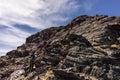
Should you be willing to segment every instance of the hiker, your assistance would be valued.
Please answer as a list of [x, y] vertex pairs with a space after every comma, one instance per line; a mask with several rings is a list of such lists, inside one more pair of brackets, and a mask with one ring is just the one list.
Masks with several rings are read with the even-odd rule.
[[35, 58], [35, 54], [34, 53], [30, 53], [29, 56], [30, 61], [29, 64], [29, 72], [32, 72], [33, 70]]

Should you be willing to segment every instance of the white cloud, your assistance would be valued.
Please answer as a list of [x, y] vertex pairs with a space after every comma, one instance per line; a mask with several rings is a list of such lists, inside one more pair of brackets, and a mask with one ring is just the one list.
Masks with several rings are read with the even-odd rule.
[[11, 50], [13, 49], [5, 48], [7, 49], [0, 49], [0, 54], [6, 52], [10, 51]]
[[[69, 14], [74, 12], [72, 11], [74, 11], [80, 7], [77, 3], [78, 0], [21, 0], [23, 1], [19, 0], [20, 1], [16, 0], [0, 0], [0, 16], [2, 19], [3, 20], [9, 22], [17, 23], [22, 24], [26, 24], [30, 26], [35, 28], [42, 29], [46, 27], [55, 25], [54, 21], [64, 21], [64, 19], [66, 20], [68, 16], [64, 17], [63, 18], [62, 14]], [[58, 16], [56, 17], [56, 13]], [[56, 18], [55, 20], [55, 16]]]

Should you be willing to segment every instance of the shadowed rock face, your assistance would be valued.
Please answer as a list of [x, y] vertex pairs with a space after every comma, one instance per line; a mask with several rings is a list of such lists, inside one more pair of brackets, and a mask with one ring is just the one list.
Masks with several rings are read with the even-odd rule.
[[[15, 50], [8, 52], [7, 55], [0, 58], [0, 79], [3, 80], [9, 80], [13, 78], [19, 80], [14, 73], [17, 71], [25, 70], [24, 74], [18, 74], [19, 78], [22, 78], [25, 73], [26, 71], [27, 73], [27, 77], [32, 80], [37, 80], [38, 78], [47, 79], [45, 78], [50, 78], [53, 80], [86, 80], [84, 79], [91, 80], [119, 80], [120, 78], [120, 44], [119, 46], [120, 40], [120, 17], [114, 17], [116, 16], [111, 17], [104, 15], [98, 15], [92, 16], [82, 15], [73, 20], [72, 22], [65, 26], [56, 27], [52, 27], [44, 30], [33, 35], [32, 35], [26, 39], [26, 43], [20, 46]], [[30, 73], [28, 72], [29, 60], [28, 56], [30, 52], [35, 52], [36, 56], [35, 64], [36, 66], [35, 70], [33, 72], [35, 73]], [[9, 74], [5, 73], [9, 71]]]

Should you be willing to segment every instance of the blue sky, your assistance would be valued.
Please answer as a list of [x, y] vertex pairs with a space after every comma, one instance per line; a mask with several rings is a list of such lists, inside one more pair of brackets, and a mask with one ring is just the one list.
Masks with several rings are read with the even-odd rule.
[[86, 14], [92, 15], [95, 14], [105, 14], [111, 16], [120, 16], [120, 8], [119, 10], [120, 6], [120, 0], [97, 0], [97, 1], [93, 6], [91, 10], [86, 12]]
[[119, 12], [120, 4], [119, 6], [120, 0], [0, 0], [1, 1], [0, 4], [0, 55], [2, 55], [11, 50], [15, 49], [22, 44], [25, 43], [25, 39], [32, 34], [49, 27], [59, 26], [61, 25], [65, 25], [69, 22], [76, 17], [80, 15], [93, 15], [98, 14], [100, 15], [105, 14], [111, 16], [119, 16], [120, 14], [120, 10]]

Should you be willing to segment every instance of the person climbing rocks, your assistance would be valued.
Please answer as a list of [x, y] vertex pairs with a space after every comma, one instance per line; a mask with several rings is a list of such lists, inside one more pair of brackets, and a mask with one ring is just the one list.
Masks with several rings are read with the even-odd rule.
[[29, 67], [29, 72], [32, 72], [33, 70], [35, 58], [35, 54], [33, 52], [29, 54], [29, 60], [30, 58]]

